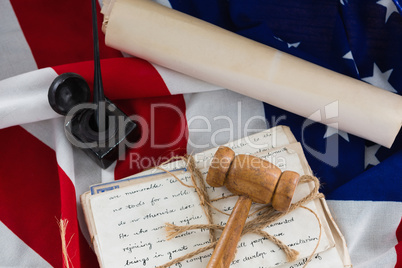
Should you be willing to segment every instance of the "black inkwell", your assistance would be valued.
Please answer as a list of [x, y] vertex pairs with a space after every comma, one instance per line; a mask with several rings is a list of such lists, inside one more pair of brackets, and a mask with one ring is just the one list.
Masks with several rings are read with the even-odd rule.
[[85, 80], [79, 75], [74, 73], [65, 73], [60, 75], [54, 80], [49, 89], [48, 95], [49, 103], [55, 112], [66, 116], [65, 127], [66, 136], [73, 145], [84, 150], [86, 154], [92, 158], [101, 168], [106, 169], [124, 153], [127, 145], [138, 141], [140, 134], [138, 125], [134, 122], [109, 100], [104, 95], [100, 63], [98, 34], [97, 27], [96, 0], [92, 0], [92, 23], [94, 54], [94, 77], [93, 102], [89, 104], [90, 94], [89, 87]]

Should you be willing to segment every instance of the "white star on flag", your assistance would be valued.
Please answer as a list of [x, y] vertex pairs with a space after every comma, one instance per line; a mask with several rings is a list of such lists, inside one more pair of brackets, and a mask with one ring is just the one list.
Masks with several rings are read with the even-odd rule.
[[367, 147], [366, 145], [365, 150], [365, 168], [367, 168], [369, 164], [374, 166], [380, 163], [380, 162], [376, 156], [376, 154], [381, 146], [377, 144]]
[[300, 44], [302, 42], [289, 43], [285, 42], [285, 41], [278, 37], [274, 36], [274, 38], [278, 40], [287, 44], [288, 48], [294, 47], [297, 48]]
[[346, 59], [354, 60], [353, 56], [350, 50], [349, 52], [344, 55], [343, 58]]
[[394, 3], [390, 0], [381, 0], [376, 3], [378, 4], [385, 7], [386, 9], [385, 23], [387, 23], [388, 20], [391, 15], [395, 12], [399, 13]]
[[302, 42], [298, 42], [294, 43], [287, 43], [288, 47], [289, 48], [293, 47], [297, 48], [300, 44]]
[[397, 92], [394, 88], [388, 81], [389, 78], [393, 70], [393, 69], [388, 70], [382, 73], [378, 66], [374, 63], [373, 71], [373, 75], [369, 77], [362, 78], [362, 80], [380, 88], [387, 90], [394, 93], [398, 93]]
[[358, 75], [359, 73], [359, 71], [354, 60], [354, 59], [353, 55], [351, 51], [350, 51], [344, 55], [343, 58], [348, 60], [352, 60], [354, 64], [355, 69]]

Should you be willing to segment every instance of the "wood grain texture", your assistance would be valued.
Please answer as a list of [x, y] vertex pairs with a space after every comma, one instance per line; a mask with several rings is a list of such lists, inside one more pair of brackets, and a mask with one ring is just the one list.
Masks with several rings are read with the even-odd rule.
[[235, 156], [234, 151], [228, 147], [221, 146], [216, 152], [211, 162], [211, 166], [210, 167], [207, 175], [206, 180], [209, 185], [213, 187], [220, 187], [224, 185], [227, 174]]
[[228, 173], [225, 184], [228, 190], [237, 195], [245, 195], [251, 198], [253, 202], [267, 204], [271, 202], [277, 182], [281, 174], [281, 170], [279, 168], [267, 161], [254, 156], [241, 154], [236, 156]]
[[208, 172], [207, 179], [207, 183], [214, 187], [226, 186], [229, 191], [236, 195], [240, 196], [231, 214], [215, 249], [208, 264], [207, 268], [228, 268], [233, 260], [240, 237], [252, 203], [253, 202], [265, 204], [271, 203], [276, 210], [283, 212], [289, 209], [292, 199], [300, 177], [298, 173], [290, 171], [281, 172], [279, 168], [268, 161], [262, 159], [254, 156], [241, 154], [236, 156], [232, 149], [227, 147], [221, 146], [215, 154]]
[[273, 198], [272, 205], [276, 211], [286, 212], [289, 208], [291, 204], [292, 199], [300, 178], [300, 176], [298, 173], [291, 171], [284, 171], [280, 177]]
[[245, 196], [240, 196], [225, 227], [217, 244], [209, 262], [208, 263], [207, 268], [224, 268], [229, 267], [231, 262], [234, 258], [237, 246], [239, 240], [246, 220], [252, 203], [251, 199]]

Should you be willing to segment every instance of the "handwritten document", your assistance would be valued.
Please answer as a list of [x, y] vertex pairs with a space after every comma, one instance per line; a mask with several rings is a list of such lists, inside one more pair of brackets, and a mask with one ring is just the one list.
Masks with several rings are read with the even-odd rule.
[[[278, 147], [294, 143], [296, 142], [296, 140], [288, 127], [281, 126], [277, 126], [259, 133], [231, 142], [224, 145], [235, 151], [236, 154], [254, 154]], [[163, 176], [167, 174], [159, 169], [154, 168], [134, 175], [118, 181], [119, 182], [113, 182], [94, 185], [91, 188], [91, 193], [94, 194], [100, 193], [122, 187], [122, 186], [130, 184], [134, 180], [143, 179], [147, 180], [151, 176], [159, 175]], [[213, 157], [218, 148], [213, 148], [193, 156], [196, 162], [198, 169], [207, 171]], [[186, 161], [177, 161], [161, 166], [164, 170], [172, 171], [175, 173], [185, 170], [186, 165]]]
[[[198, 196], [193, 188], [188, 188], [179, 183], [175, 178], [166, 173], [149, 176], [149, 172], [137, 179], [127, 178], [118, 189], [110, 185], [104, 186], [115, 189], [110, 191], [91, 191], [83, 197], [84, 209], [100, 262], [102, 267], [156, 267], [209, 244], [209, 230], [205, 229], [189, 230], [170, 240], [166, 239], [165, 223], [171, 223], [179, 226], [199, 224], [208, 224]], [[302, 267], [319, 242], [316, 253], [308, 267], [344, 267], [348, 267], [348, 261], [341, 257], [333, 236], [333, 228], [326, 220], [326, 211], [321, 204], [322, 200], [316, 199], [305, 205], [317, 214], [321, 222], [307, 209], [299, 208], [269, 225], [264, 231], [278, 238], [291, 248], [299, 251], [298, 261], [287, 263], [285, 255], [278, 246], [265, 238], [255, 234], [244, 235], [239, 242], [237, 253], [230, 267], [289, 267]], [[273, 148], [272, 143], [266, 143], [266, 147], [255, 149], [254, 154], [275, 164], [283, 170], [291, 170], [304, 174], [311, 174], [300, 145], [287, 137], [279, 147]], [[209, 250], [174, 265], [173, 267], [206, 267], [213, 250]], [[214, 206], [227, 213], [231, 212], [238, 197], [231, 197], [214, 202]], [[305, 197], [311, 190], [312, 184], [302, 182], [297, 188], [293, 202]], [[207, 190], [211, 198], [215, 198], [231, 195], [225, 187], [215, 188], [208, 186]], [[189, 173], [179, 168], [174, 171], [176, 176], [186, 184], [191, 185], [192, 181]], [[211, 152], [207, 152], [198, 163], [205, 179], [208, 168], [207, 163]], [[213, 222], [224, 226], [229, 217], [219, 212], [213, 212]], [[244, 139], [236, 149], [234, 142], [229, 145], [238, 152], [251, 151]], [[266, 133], [262, 132], [255, 137], [263, 140]], [[252, 209], [256, 209], [261, 205], [255, 204]], [[98, 185], [95, 189], [105, 189]]]

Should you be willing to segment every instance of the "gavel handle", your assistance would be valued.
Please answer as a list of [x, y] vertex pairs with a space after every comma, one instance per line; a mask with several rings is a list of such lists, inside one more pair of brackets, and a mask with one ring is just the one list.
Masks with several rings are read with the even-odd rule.
[[208, 263], [207, 268], [225, 268], [229, 267], [234, 257], [239, 240], [252, 203], [251, 199], [245, 196], [240, 196], [236, 204], [221, 235], [213, 253], [209, 262]]

